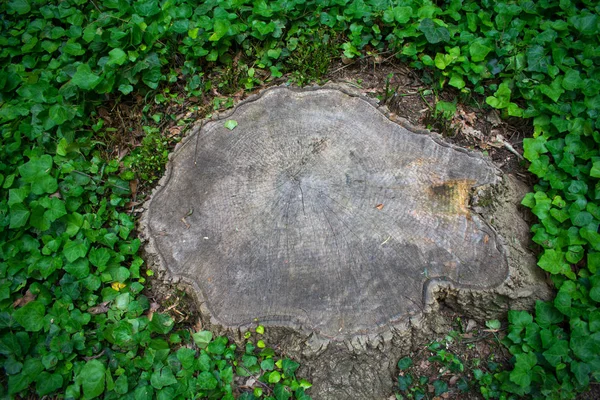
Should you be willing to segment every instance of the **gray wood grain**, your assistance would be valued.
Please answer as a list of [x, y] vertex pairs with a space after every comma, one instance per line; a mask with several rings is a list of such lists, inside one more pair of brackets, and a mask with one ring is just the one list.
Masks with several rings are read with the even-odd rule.
[[[499, 182], [499, 172], [481, 156], [442, 143], [432, 135], [414, 133], [389, 120], [367, 100], [334, 89], [300, 90], [273, 87], [254, 100], [240, 104], [229, 117], [205, 123], [201, 130], [179, 147], [171, 159], [168, 176], [150, 202], [147, 219], [148, 231], [165, 269], [193, 285], [217, 322], [230, 327], [251, 325], [255, 318], [268, 325], [288, 326], [334, 338], [377, 332], [383, 327], [421, 311], [431, 282], [450, 281], [457, 287], [491, 288], [505, 281], [508, 271], [505, 251], [495, 231], [467, 207], [472, 187]], [[238, 126], [231, 131], [223, 126], [228, 119], [237, 120]]]

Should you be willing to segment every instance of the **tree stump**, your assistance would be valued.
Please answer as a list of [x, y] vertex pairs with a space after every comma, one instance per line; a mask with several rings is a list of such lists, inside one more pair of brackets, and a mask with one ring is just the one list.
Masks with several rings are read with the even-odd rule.
[[[292, 354], [304, 361], [315, 382], [314, 398], [381, 398], [390, 393], [396, 359], [421, 339], [431, 337], [440, 323], [436, 310], [441, 296], [454, 308], [481, 318], [499, 315], [512, 305], [529, 305], [535, 295], [543, 297], [548, 291], [535, 274], [535, 260], [526, 249], [528, 227], [517, 213], [518, 198], [507, 198], [517, 187], [483, 156], [448, 144], [432, 133], [417, 133], [410, 125], [393, 122], [369, 99], [339, 87], [304, 89], [272, 88], [239, 104], [232, 112], [202, 123], [173, 153], [166, 174], [147, 205], [141, 224], [152, 263], [170, 278], [181, 282], [197, 300], [202, 312], [217, 328], [239, 333], [259, 322]], [[498, 216], [499, 223], [489, 223]]]

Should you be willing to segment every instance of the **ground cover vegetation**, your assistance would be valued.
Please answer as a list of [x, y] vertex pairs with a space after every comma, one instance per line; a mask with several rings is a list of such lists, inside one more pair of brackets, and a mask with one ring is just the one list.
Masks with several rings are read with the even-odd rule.
[[[240, 88], [248, 90], [285, 74], [300, 84], [316, 81], [326, 72], [329, 58], [341, 56], [345, 62], [367, 56], [390, 55], [432, 76], [434, 89], [454, 88], [464, 103], [480, 98], [507, 117], [533, 118], [534, 135], [524, 140], [524, 155], [539, 181], [523, 202], [538, 218], [532, 229], [540, 254], [538, 265], [550, 274], [558, 293], [553, 301], [537, 303], [535, 312], [510, 311], [504, 343], [513, 357], [507, 370], [488, 363], [472, 375], [484, 398], [571, 398], [600, 378], [600, 207], [600, 155], [597, 147], [600, 142], [600, 6], [590, 0], [493, 1], [265, 0], [188, 1], [178, 0], [9, 0], [0, 4], [0, 263], [0, 395], [7, 397], [35, 393], [40, 396], [58, 394], [66, 398], [239, 398], [303, 399], [310, 384], [294, 376], [299, 364], [271, 351], [260, 338], [264, 330], [259, 324], [242, 345], [176, 324], [168, 312], [155, 312], [144, 288], [151, 273], [143, 264], [132, 211], [137, 183], [157, 180], [166, 161], [169, 144], [160, 129], [164, 121], [175, 116], [152, 112], [151, 102], [185, 102], [168, 89], [179, 84], [191, 99], [215, 90], [230, 95]], [[123, 103], [142, 99], [143, 145], [124, 157], [107, 151], [112, 138], [100, 106]], [[414, 388], [405, 373], [411, 360], [402, 359], [397, 397], [423, 398], [428, 393]], [[435, 360], [458, 372], [465, 366], [443, 349], [447, 341], [431, 347]], [[451, 114], [455, 103], [439, 102], [435, 107], [441, 115]], [[435, 394], [443, 395], [448, 386], [442, 380], [435, 384]], [[212, 80], [211, 71], [220, 71], [220, 80]], [[232, 104], [215, 100], [215, 108]]]

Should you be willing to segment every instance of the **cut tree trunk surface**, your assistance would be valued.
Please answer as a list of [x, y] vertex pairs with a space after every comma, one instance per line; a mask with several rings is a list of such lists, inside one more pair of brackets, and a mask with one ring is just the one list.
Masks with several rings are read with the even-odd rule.
[[521, 216], [520, 201], [529, 189], [511, 176], [504, 176], [483, 156], [445, 143], [438, 135], [418, 129], [403, 121], [393, 122], [376, 102], [343, 85], [320, 88], [271, 88], [239, 104], [234, 110], [202, 123], [175, 149], [163, 178], [147, 204], [140, 225], [150, 267], [159, 270], [166, 281], [177, 282], [197, 300], [203, 326], [242, 342], [245, 331], [258, 323], [269, 326], [263, 338], [303, 364], [298, 374], [312, 381], [311, 396], [317, 400], [388, 398], [397, 379], [396, 361], [429, 340], [447, 334], [456, 314], [481, 321], [503, 317], [507, 309], [530, 309], [536, 299], [552, 296], [530, 248], [529, 226]]
[[163, 267], [173, 276], [183, 279], [199, 292], [195, 295], [205, 304], [214, 322], [225, 327], [248, 327], [257, 319], [265, 325], [283, 326], [337, 340], [360, 335], [373, 334], [423, 311], [432, 285], [447, 282], [457, 288], [488, 289], [499, 285], [507, 279], [508, 265], [504, 243], [491, 226], [468, 207], [472, 189], [500, 182], [500, 172], [483, 157], [445, 143], [428, 134], [415, 133], [390, 120], [367, 99], [335, 89], [296, 90], [282, 87], [270, 89], [238, 106], [228, 117], [207, 122], [176, 149], [159, 190], [152, 197], [146, 217], [148, 235]]

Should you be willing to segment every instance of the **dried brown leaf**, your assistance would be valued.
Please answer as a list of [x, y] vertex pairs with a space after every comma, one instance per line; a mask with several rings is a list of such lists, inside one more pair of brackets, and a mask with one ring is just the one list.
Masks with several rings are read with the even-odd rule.
[[102, 303], [101, 303], [96, 306], [92, 307], [87, 310], [87, 312], [94, 315], [98, 314], [102, 314], [108, 312], [109, 308], [108, 306], [109, 302], [104, 302]]
[[490, 111], [486, 116], [486, 120], [494, 126], [494, 127], [500, 125], [502, 122], [498, 113], [497, 110], [490, 110]]
[[179, 136], [183, 127], [181, 126], [173, 126], [168, 129], [169, 133], [168, 137], [172, 137]]
[[147, 315], [148, 319], [151, 321], [153, 317], [153, 314], [160, 309], [160, 305], [158, 303], [154, 302], [153, 301], [150, 305], [150, 308], [146, 315]]
[[118, 160], [121, 161], [129, 152], [130, 151], [129, 148], [121, 148], [123, 149], [118, 149]]
[[[471, 319], [469, 319], [466, 326], [465, 330], [466, 332], [470, 332], [471, 331], [477, 327], [477, 323], [475, 320]], [[490, 238], [486, 235], [484, 239], [484, 242], [487, 243], [489, 239]]]
[[29, 291], [31, 290], [27, 290], [27, 291], [23, 297], [16, 300], [12, 303], [13, 308], [21, 307], [25, 305], [34, 300], [35, 300], [36, 296]]
[[135, 200], [137, 194], [138, 184], [138, 180], [136, 179], [132, 179], [134, 180], [129, 181], [129, 184], [132, 198]]

